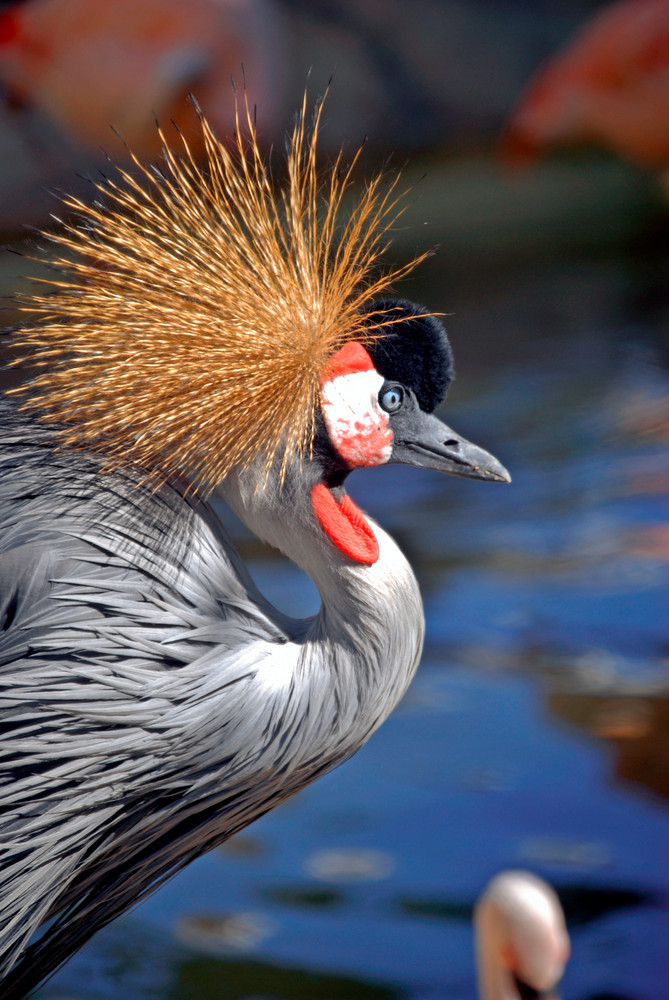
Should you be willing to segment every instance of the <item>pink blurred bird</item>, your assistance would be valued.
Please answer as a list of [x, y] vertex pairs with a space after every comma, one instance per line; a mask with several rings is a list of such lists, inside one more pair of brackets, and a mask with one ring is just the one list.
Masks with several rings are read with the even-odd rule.
[[641, 166], [663, 168], [669, 165], [669, 0], [624, 0], [604, 8], [584, 25], [563, 51], [541, 68], [510, 117], [501, 146], [502, 157], [511, 162], [530, 161], [548, 148], [579, 143], [596, 143]]
[[570, 953], [570, 945], [563, 912], [556, 894], [549, 885], [529, 872], [512, 870], [500, 873], [491, 881], [477, 904], [474, 917], [480, 1000], [519, 1000], [530, 997], [558, 1000], [556, 990]]
[[193, 92], [212, 125], [222, 134], [229, 134], [234, 126], [234, 100], [230, 77], [248, 82], [249, 103], [260, 107], [259, 135], [267, 142], [273, 141], [272, 122], [281, 117], [284, 92], [285, 33], [282, 14], [275, 0], [116, 0], [113, 4], [94, 0], [25, 0], [0, 7], [0, 230], [8, 232], [27, 223], [42, 226], [54, 207], [49, 188], [67, 186], [68, 190], [85, 191], [85, 181], [73, 186], [74, 172], [90, 176], [98, 165], [106, 169], [104, 149], [120, 164], [127, 152], [111, 131], [112, 126], [141, 159], [154, 159], [161, 150], [154, 117], [169, 131], [171, 119], [187, 134], [192, 151], [199, 154], [199, 132], [187, 92]]
[[193, 123], [192, 109], [187, 107], [187, 90], [195, 91], [211, 123], [229, 130], [233, 106], [230, 74], [239, 78], [243, 63], [253, 87], [251, 102], [260, 98], [265, 113], [272, 113], [279, 88], [272, 55], [276, 40], [272, 0], [117, 0], [113, 3], [101, 3], [96, 0], [32, 0], [8, 7], [0, 17], [0, 80], [14, 106], [37, 106], [81, 144], [93, 149], [110, 144], [110, 124], [117, 128], [130, 147], [141, 157], [156, 153], [158, 140], [153, 118]]

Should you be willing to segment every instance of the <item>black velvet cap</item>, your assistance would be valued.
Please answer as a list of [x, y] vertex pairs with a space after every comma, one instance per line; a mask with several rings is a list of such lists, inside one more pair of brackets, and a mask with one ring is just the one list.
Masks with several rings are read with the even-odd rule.
[[[422, 410], [431, 413], [444, 399], [455, 373], [452, 350], [443, 324], [423, 307], [406, 300], [392, 299], [376, 301], [369, 306], [369, 314], [381, 312], [385, 315], [370, 315], [370, 322], [381, 322], [382, 326], [374, 330], [375, 339], [365, 345], [379, 374], [389, 381], [396, 381], [413, 390]], [[387, 322], [401, 318], [401, 322]]]

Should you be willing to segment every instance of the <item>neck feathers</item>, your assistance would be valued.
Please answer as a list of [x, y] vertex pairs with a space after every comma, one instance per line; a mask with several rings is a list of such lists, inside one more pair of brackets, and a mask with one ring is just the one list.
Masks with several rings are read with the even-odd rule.
[[[363, 565], [348, 558], [333, 545], [322, 530], [308, 504], [308, 473], [305, 477], [307, 489], [282, 499], [273, 487], [259, 488], [244, 473], [227, 478], [223, 495], [236, 512], [260, 538], [279, 549], [309, 575], [319, 589], [322, 605], [306, 632], [301, 630], [303, 646], [298, 656], [310, 669], [319, 684], [324, 670], [328, 675], [328, 684], [334, 685], [342, 723], [353, 728], [346, 754], [354, 752], [387, 717], [404, 694], [417, 667], [424, 639], [424, 619], [418, 584], [408, 562], [392, 538], [373, 522], [368, 522], [379, 543], [379, 558], [373, 565]], [[285, 488], [290, 492], [290, 481]]]

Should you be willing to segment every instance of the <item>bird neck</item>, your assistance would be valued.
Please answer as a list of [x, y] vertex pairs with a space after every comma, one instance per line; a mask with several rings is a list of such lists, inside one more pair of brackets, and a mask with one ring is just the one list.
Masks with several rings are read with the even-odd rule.
[[513, 979], [507, 970], [498, 962], [491, 962], [480, 966], [479, 976], [480, 980], [480, 992], [481, 1000], [520, 1000], [520, 996], [515, 986]]
[[[495, 907], [479, 906], [475, 919], [477, 946], [477, 959], [480, 1000], [522, 1000], [523, 995], [510, 967], [510, 948], [508, 935], [501, 925], [501, 916]], [[531, 995], [535, 997], [545, 996], [545, 1000], [549, 1000], [553, 994], [532, 991]]]
[[379, 543], [379, 558], [371, 565], [364, 565], [349, 558], [333, 545], [319, 524], [311, 506], [308, 481], [289, 480], [280, 487], [270, 482], [258, 487], [258, 479], [248, 472], [227, 477], [222, 492], [225, 499], [250, 529], [266, 542], [279, 549], [309, 575], [318, 589], [322, 602], [319, 614], [302, 625], [301, 640], [323, 646], [323, 662], [332, 663], [343, 691], [357, 692], [356, 698], [367, 702], [369, 729], [365, 737], [387, 717], [404, 693], [416, 669], [421, 652], [424, 634], [424, 619], [418, 584], [408, 562], [392, 538], [372, 521], [367, 520]]

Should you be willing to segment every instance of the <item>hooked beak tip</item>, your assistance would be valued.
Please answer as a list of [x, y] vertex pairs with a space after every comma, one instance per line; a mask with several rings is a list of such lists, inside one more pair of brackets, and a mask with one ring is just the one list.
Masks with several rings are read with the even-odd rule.
[[499, 463], [497, 468], [493, 469], [489, 468], [480, 470], [483, 477], [488, 478], [492, 481], [508, 483], [512, 483], [512, 477], [506, 468]]
[[463, 439], [460, 439], [457, 454], [452, 457], [453, 464], [450, 469], [444, 469], [454, 474], [483, 481], [511, 483], [511, 476], [507, 469], [491, 454]]

